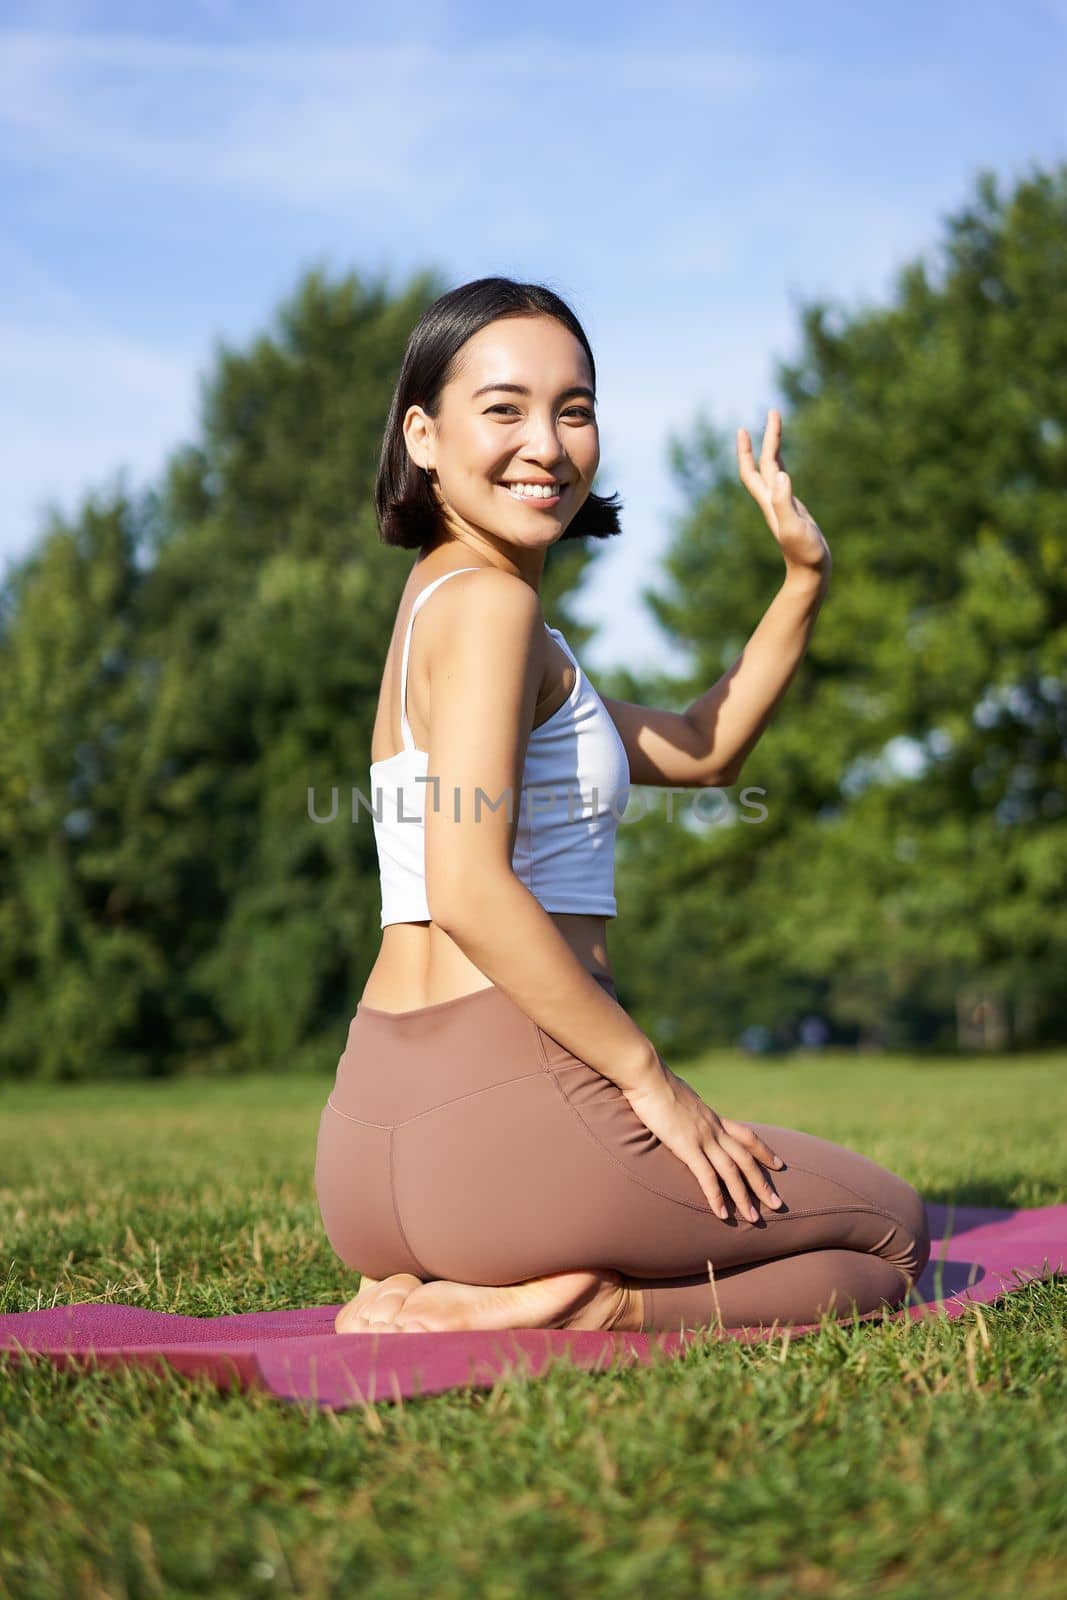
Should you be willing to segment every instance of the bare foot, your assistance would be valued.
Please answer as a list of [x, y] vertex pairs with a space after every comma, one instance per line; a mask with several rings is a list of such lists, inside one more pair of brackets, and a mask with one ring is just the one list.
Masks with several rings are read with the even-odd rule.
[[462, 1284], [440, 1279], [419, 1284], [406, 1294], [395, 1315], [395, 1326], [402, 1331], [452, 1331], [468, 1329], [561, 1328], [577, 1329], [640, 1330], [643, 1314], [641, 1291], [631, 1287], [618, 1272], [603, 1270], [555, 1274], [501, 1287]]
[[389, 1276], [384, 1280], [376, 1280], [364, 1274], [361, 1278], [359, 1289], [355, 1297], [344, 1305], [335, 1319], [335, 1331], [339, 1333], [360, 1332], [397, 1332], [396, 1316], [410, 1294], [416, 1288], [422, 1286], [423, 1280], [412, 1274], [403, 1273]]

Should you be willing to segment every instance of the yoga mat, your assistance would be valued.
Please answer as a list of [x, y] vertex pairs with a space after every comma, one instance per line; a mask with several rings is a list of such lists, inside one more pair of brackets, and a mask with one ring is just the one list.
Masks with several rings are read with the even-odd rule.
[[[618, 1333], [540, 1329], [435, 1333], [337, 1334], [332, 1325], [340, 1304], [204, 1318], [158, 1312], [121, 1303], [82, 1303], [0, 1315], [0, 1359], [47, 1359], [60, 1368], [110, 1367], [134, 1364], [206, 1375], [221, 1388], [262, 1388], [283, 1399], [335, 1410], [463, 1388], [491, 1388], [498, 1377], [515, 1369], [537, 1377], [559, 1360], [588, 1371], [651, 1362], [677, 1355], [693, 1341], [690, 1333]], [[1067, 1205], [1018, 1210], [960, 1205], [927, 1204], [933, 1242], [931, 1259], [916, 1288], [919, 1301], [888, 1313], [889, 1318], [961, 1315], [968, 1303], [989, 1303], [1037, 1278], [1067, 1272]], [[781, 1329], [719, 1329], [719, 1336], [750, 1340], [780, 1336]], [[814, 1330], [819, 1324], [791, 1324], [791, 1338]], [[867, 1313], [860, 1321], [881, 1320], [885, 1308]]]

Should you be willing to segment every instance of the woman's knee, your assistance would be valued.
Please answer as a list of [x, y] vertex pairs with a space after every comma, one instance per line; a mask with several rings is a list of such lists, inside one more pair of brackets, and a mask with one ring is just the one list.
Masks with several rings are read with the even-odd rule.
[[[931, 1254], [930, 1226], [924, 1201], [917, 1189], [898, 1174], [865, 1154], [815, 1135], [765, 1124], [751, 1123], [774, 1151], [778, 1149], [788, 1164], [784, 1172], [774, 1175], [783, 1193], [802, 1207], [821, 1208], [837, 1205], [847, 1212], [849, 1196], [864, 1201], [864, 1216], [856, 1220], [856, 1227], [842, 1243], [884, 1258], [913, 1282], [918, 1280]], [[799, 1182], [794, 1184], [792, 1197], [783, 1188], [791, 1160]]]
[[920, 1277], [928, 1262], [931, 1252], [931, 1239], [929, 1218], [923, 1197], [916, 1188], [903, 1179], [894, 1174], [895, 1190], [892, 1200], [893, 1216], [899, 1227], [893, 1261], [914, 1283]]

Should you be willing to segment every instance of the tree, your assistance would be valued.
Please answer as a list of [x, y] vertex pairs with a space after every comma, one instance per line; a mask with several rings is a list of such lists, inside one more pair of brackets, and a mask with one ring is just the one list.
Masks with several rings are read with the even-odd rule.
[[48, 1078], [146, 1070], [143, 1044], [150, 1031], [151, 998], [161, 979], [161, 958], [150, 931], [125, 921], [116, 900], [114, 864], [122, 849], [123, 775], [131, 708], [138, 691], [133, 663], [136, 611], [142, 576], [138, 566], [139, 508], [120, 486], [112, 496], [88, 497], [75, 528], [53, 515], [37, 550], [6, 577], [0, 607], [0, 1059], [7, 1073]]
[[[803, 307], [800, 358], [780, 365], [786, 465], [834, 550], [834, 576], [806, 659], [737, 785], [763, 787], [769, 818], [762, 827], [712, 829], [702, 845], [666, 829], [627, 883], [627, 898], [643, 906], [641, 952], [628, 951], [625, 976], [633, 1002], [651, 1010], [663, 984], [679, 996], [676, 1025], [687, 1042], [733, 1037], [748, 1020], [790, 1021], [820, 999], [839, 1026], [900, 1043], [971, 1041], [970, 1012], [1001, 1019], [977, 1035], [1004, 1043], [1060, 1039], [1067, 1019], [1060, 975], [1067, 966], [1067, 502], [1067, 165], [1029, 175], [1004, 199], [992, 174], [980, 174], [974, 201], [949, 220], [940, 270], [915, 260], [899, 272], [893, 305], [848, 314], [824, 302]], [[737, 476], [732, 447], [700, 418], [688, 443], [672, 440], [672, 461], [692, 504], [665, 562], [665, 581], [646, 595], [657, 620], [693, 651], [693, 674], [674, 688], [681, 707], [733, 662], [781, 577], [778, 554]], [[646, 933], [659, 905], [666, 920], [652, 961]]]

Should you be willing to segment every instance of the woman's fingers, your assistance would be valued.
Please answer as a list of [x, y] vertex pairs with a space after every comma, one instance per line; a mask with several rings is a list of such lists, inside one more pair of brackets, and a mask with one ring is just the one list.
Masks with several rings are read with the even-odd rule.
[[726, 1123], [728, 1119], [717, 1118], [717, 1128], [713, 1129], [715, 1142], [703, 1152], [725, 1182], [740, 1214], [753, 1221], [759, 1221], [759, 1212], [754, 1198], [761, 1198], [776, 1211], [782, 1203], [774, 1188], [756, 1159], [746, 1148], [740, 1139], [733, 1137]]
[[770, 526], [775, 530], [775, 512], [773, 503], [776, 497], [776, 484], [779, 471], [784, 469], [781, 457], [782, 422], [780, 413], [774, 409], [768, 411], [768, 419], [763, 438], [758, 466], [755, 460], [749, 433], [744, 427], [737, 430], [737, 448], [740, 479], [764, 512]]
[[775, 410], [770, 410], [768, 414], [768, 422], [764, 432], [760, 458], [760, 473], [769, 489], [773, 488], [778, 472], [782, 465], [779, 458], [781, 435], [781, 414]]
[[751, 1219], [755, 1206], [746, 1186], [743, 1174], [730, 1153], [720, 1143], [712, 1145], [705, 1153], [720, 1176], [734, 1201], [739, 1214]]
[[729, 1151], [748, 1180], [753, 1194], [777, 1210], [782, 1201], [756, 1158], [737, 1141], [724, 1132], [724, 1138], [729, 1139], [730, 1147]]
[[724, 1129], [735, 1139], [752, 1150], [757, 1157], [771, 1167], [780, 1167], [785, 1165], [780, 1156], [774, 1152], [751, 1126], [725, 1117], [720, 1117], [720, 1121]]
[[688, 1165], [696, 1178], [712, 1210], [726, 1221], [728, 1215], [722, 1189], [717, 1179], [717, 1175], [703, 1148], [698, 1147], [695, 1153], [688, 1161]]
[[746, 429], [738, 429], [737, 446], [739, 462], [739, 474], [743, 483], [765, 511], [769, 504], [769, 493], [764, 479], [755, 462], [750, 437]]

